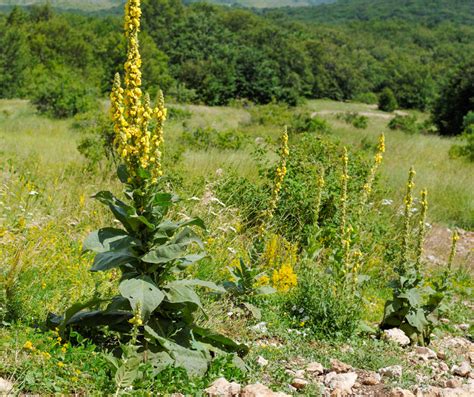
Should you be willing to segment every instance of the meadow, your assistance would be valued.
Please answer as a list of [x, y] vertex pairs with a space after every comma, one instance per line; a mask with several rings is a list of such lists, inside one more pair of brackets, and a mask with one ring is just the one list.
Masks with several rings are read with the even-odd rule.
[[[121, 185], [114, 179], [114, 165], [105, 159], [93, 163], [78, 152], [77, 145], [88, 133], [76, 126], [82, 119], [53, 120], [37, 114], [33, 106], [23, 100], [0, 100], [1, 187], [0, 192], [0, 245], [3, 285], [0, 376], [13, 382], [17, 391], [45, 394], [63, 393], [143, 395], [147, 393], [201, 395], [203, 389], [220, 376], [243, 383], [263, 382], [272, 389], [309, 396], [321, 394], [320, 387], [312, 383], [300, 390], [289, 388], [295, 372], [315, 360], [330, 368], [330, 359], [337, 359], [365, 371], [375, 371], [391, 365], [402, 365], [403, 377], [385, 380], [386, 391], [396, 386], [406, 388], [432, 384], [435, 380], [431, 366], [425, 363], [414, 365], [407, 350], [376, 338], [376, 329], [383, 317], [384, 303], [390, 296], [389, 280], [393, 275], [383, 236], [400, 236], [389, 225], [399, 223], [408, 169], [413, 165], [416, 170], [416, 191], [425, 187], [429, 190], [428, 238], [437, 231], [458, 228], [473, 230], [474, 192], [474, 165], [461, 159], [450, 159], [448, 155], [452, 140], [428, 134], [409, 134], [386, 127], [392, 114], [378, 111], [369, 105], [321, 100], [308, 101], [296, 109], [274, 104], [258, 106], [238, 103], [231, 107], [211, 107], [192, 105], [168, 105], [171, 115], [165, 126], [164, 169], [169, 178], [168, 184], [183, 198], [172, 214], [188, 214], [201, 217], [208, 226], [202, 236], [208, 257], [188, 270], [187, 275], [220, 283], [229, 279], [227, 267], [235, 268], [239, 257], [252, 260], [247, 248], [253, 244], [254, 229], [246, 223], [247, 205], [238, 205], [237, 184], [228, 192], [225, 187], [243, 177], [252, 186], [271, 186], [273, 177], [262, 177], [261, 164], [272, 170], [279, 157], [275, 149], [284, 124], [290, 127], [290, 161], [300, 141], [316, 139], [340, 153], [344, 144], [348, 147], [351, 160], [370, 161], [381, 132], [385, 134], [386, 150], [371, 200], [378, 210], [366, 216], [365, 223], [379, 226], [363, 235], [374, 252], [365, 254], [361, 272], [371, 276], [363, 291], [362, 324], [350, 335], [323, 337], [291, 311], [297, 292], [283, 292], [250, 300], [259, 310], [255, 318], [231, 295], [220, 298], [205, 292], [200, 293], [207, 315], [198, 314], [196, 322], [250, 346], [245, 371], [224, 357], [211, 365], [205, 376], [191, 379], [182, 371], [170, 368], [155, 376], [152, 367], [145, 367], [130, 385], [117, 377], [106, 347], [98, 340], [78, 336], [66, 342], [55, 330], [47, 331], [43, 327], [48, 312], [61, 314], [76, 301], [84, 302], [95, 295], [110, 296], [116, 293], [117, 272], [91, 273], [92, 254], [82, 252], [82, 243], [89, 232], [114, 220], [91, 196], [106, 186], [118, 194]], [[442, 313], [445, 322], [433, 332], [435, 344], [447, 336], [472, 336], [472, 326], [467, 331], [457, 325], [472, 322], [472, 273], [474, 262], [472, 251], [472, 234], [463, 231], [453, 267], [452, 295]], [[270, 235], [261, 254], [275, 267], [287, 260], [291, 262], [300, 282], [304, 282], [306, 254], [300, 251], [296, 262], [280, 249], [272, 253], [270, 241], [286, 247], [291, 242]], [[445, 233], [446, 241], [427, 244], [424, 256], [427, 274], [436, 277], [444, 271], [449, 256], [450, 233]], [[309, 134], [291, 132], [296, 115], [313, 115], [326, 127]], [[357, 128], [337, 116], [351, 112], [368, 115], [368, 128]], [[459, 363], [460, 356], [452, 354], [446, 360], [450, 366]], [[268, 145], [260, 156], [255, 154], [262, 142]], [[428, 257], [435, 254], [442, 264], [430, 263]], [[283, 188], [281, 202], [292, 201]], [[118, 339], [112, 330], [108, 335], [109, 343]], [[331, 168], [328, 164], [327, 183], [331, 184]], [[421, 121], [428, 117], [424, 113], [415, 113]], [[286, 229], [280, 226], [275, 233], [284, 233]], [[275, 223], [280, 221], [277, 209]], [[440, 253], [439, 244], [446, 246]]]

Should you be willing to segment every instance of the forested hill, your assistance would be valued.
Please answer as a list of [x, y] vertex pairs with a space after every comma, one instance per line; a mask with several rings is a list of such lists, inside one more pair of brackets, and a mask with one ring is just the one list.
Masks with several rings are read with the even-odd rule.
[[[371, 21], [400, 20], [433, 25], [441, 22], [448, 21], [463, 24], [474, 25], [474, 0], [340, 0], [330, 4], [322, 4], [317, 7], [288, 8], [280, 11], [281, 15], [290, 16], [295, 19], [311, 22], [337, 24], [355, 21]], [[269, 12], [274, 14], [277, 12], [269, 10]]]
[[[109, 10], [113, 8], [119, 7], [124, 4], [124, 0], [48, 0], [52, 7], [59, 9], [70, 10], [93, 11], [98, 11]], [[25, 7], [37, 5], [42, 5], [46, 3], [46, 0], [0, 0], [0, 7], [5, 9], [10, 8], [16, 5]]]

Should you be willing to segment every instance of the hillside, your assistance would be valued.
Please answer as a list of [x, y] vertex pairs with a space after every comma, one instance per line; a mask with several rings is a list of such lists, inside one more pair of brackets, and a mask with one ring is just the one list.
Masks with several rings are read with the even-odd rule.
[[[113, 8], [119, 6], [123, 4], [123, 0], [50, 0], [50, 4], [55, 8], [64, 9], [90, 11], [99, 11]], [[46, 2], [43, 0], [0, 0], [0, 7], [3, 8], [9, 7], [17, 5], [24, 6], [40, 5]]]
[[332, 4], [322, 4], [318, 7], [311, 7], [289, 8], [274, 13], [282, 12], [286, 17], [290, 16], [296, 19], [309, 22], [342, 24], [347, 22], [358, 21], [364, 22], [369, 21], [400, 20], [433, 25], [447, 20], [453, 22], [470, 25], [474, 24], [474, 4], [472, 0], [401, 0], [397, 1], [387, 0], [340, 0]]

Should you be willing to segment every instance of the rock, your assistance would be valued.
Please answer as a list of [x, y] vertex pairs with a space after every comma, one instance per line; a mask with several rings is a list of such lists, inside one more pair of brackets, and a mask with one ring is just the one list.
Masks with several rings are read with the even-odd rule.
[[0, 395], [4, 396], [5, 395], [6, 396], [12, 392], [14, 387], [13, 383], [5, 379], [1, 378], [0, 379]]
[[383, 377], [386, 376], [386, 377], [395, 378], [401, 378], [403, 373], [403, 369], [402, 369], [401, 365], [393, 365], [395, 366], [391, 366], [383, 368], [379, 370], [379, 374]]
[[336, 359], [331, 359], [330, 361], [331, 367], [331, 371], [333, 372], [340, 373], [344, 373], [348, 372], [352, 370], [352, 368], [351, 366], [340, 361]]
[[401, 329], [395, 328], [391, 328], [393, 329], [384, 330], [382, 337], [384, 339], [395, 343], [401, 346], [405, 346], [409, 345], [411, 341], [410, 340], [406, 334]]
[[438, 351], [436, 354], [438, 359], [442, 360], [446, 360], [446, 356], [447, 357], [445, 352], [443, 351]]
[[462, 387], [462, 382], [458, 379], [450, 379], [446, 381], [445, 385], [448, 389], [449, 388], [453, 389]]
[[354, 372], [342, 373], [331, 372], [327, 374], [324, 381], [326, 385], [332, 389], [339, 389], [343, 393], [351, 393], [353, 387], [357, 379], [358, 375]]
[[337, 389], [332, 390], [330, 394], [330, 397], [343, 397], [343, 393], [339, 388], [335, 388]]
[[367, 385], [371, 386], [379, 384], [381, 381], [381, 375], [377, 373], [373, 372], [364, 372], [359, 374], [359, 380], [362, 385]]
[[306, 368], [306, 371], [312, 375], [318, 375], [323, 373], [324, 372], [324, 368], [322, 364], [317, 362], [310, 362]]
[[292, 397], [287, 394], [282, 392], [273, 392], [272, 390], [265, 386], [261, 384], [255, 384], [251, 385], [248, 385], [245, 387], [240, 395], [240, 397]]
[[296, 370], [295, 373], [295, 377], [298, 378], [304, 378], [305, 376], [305, 370]]
[[171, 397], [186, 397], [184, 394], [180, 393], [174, 393], [169, 396]]
[[450, 322], [450, 320], [446, 318], [442, 318], [441, 317], [440, 322], [444, 324], [449, 324]]
[[470, 327], [469, 324], [467, 324], [463, 323], [465, 324], [460, 324], [457, 326], [460, 330], [467, 331], [469, 328]]
[[300, 390], [304, 389], [309, 383], [310, 382], [306, 380], [301, 378], [294, 378], [291, 384], [295, 389]]
[[251, 327], [252, 330], [258, 333], [266, 334], [268, 331], [266, 322], [261, 322]]
[[448, 365], [444, 362], [440, 362], [439, 365], [439, 369], [443, 372], [448, 372], [449, 370], [449, 369]]
[[204, 390], [206, 391], [208, 397], [235, 397], [239, 396], [241, 390], [241, 386], [234, 382], [229, 382], [224, 378], [219, 378], [213, 382], [211, 386]]
[[452, 370], [453, 375], [457, 375], [463, 377], [468, 377], [471, 371], [471, 367], [469, 362], [465, 361], [458, 366], [454, 366]]
[[415, 397], [415, 396], [411, 391], [397, 387], [390, 391], [389, 397]]
[[436, 359], [437, 357], [437, 353], [432, 350], [426, 347], [422, 347], [418, 346], [415, 351], [416, 355], [420, 358], [426, 361], [427, 361], [430, 359]]
[[269, 363], [264, 357], [260, 356], [257, 359], [257, 364], [262, 367], [266, 367]]

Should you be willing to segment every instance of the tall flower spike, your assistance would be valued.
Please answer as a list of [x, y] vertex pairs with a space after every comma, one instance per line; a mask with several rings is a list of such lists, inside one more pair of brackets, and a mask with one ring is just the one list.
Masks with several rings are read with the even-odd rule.
[[272, 219], [280, 198], [280, 194], [283, 182], [287, 172], [286, 164], [289, 156], [288, 135], [286, 126], [281, 138], [280, 158], [280, 162], [275, 172], [274, 184], [273, 185], [271, 197], [268, 207], [263, 213], [259, 231], [259, 236], [262, 236], [265, 230], [266, 223]]
[[447, 270], [449, 272], [451, 272], [452, 266], [456, 253], [456, 251], [457, 243], [459, 239], [459, 235], [457, 231], [454, 231], [452, 235], [452, 241], [450, 253], [448, 261]]
[[409, 173], [408, 179], [406, 187], [406, 192], [404, 200], [404, 231], [402, 239], [401, 260], [400, 267], [400, 271], [403, 275], [406, 271], [406, 265], [408, 262], [408, 248], [410, 233], [411, 209], [413, 201], [412, 191], [415, 185], [414, 184], [415, 171], [413, 167], [411, 167]]
[[325, 169], [321, 168], [318, 175], [317, 182], [317, 186], [318, 190], [316, 198], [314, 213], [314, 220], [315, 224], [316, 224], [319, 218], [322, 200], [322, 195], [323, 189], [325, 185]]
[[425, 238], [426, 232], [426, 218], [428, 206], [427, 195], [429, 194], [425, 188], [421, 193], [421, 206], [419, 226], [417, 242], [416, 251], [416, 271], [418, 272], [420, 268], [421, 261], [421, 257], [423, 252], [423, 246]]
[[[127, 41], [127, 59], [124, 66], [125, 73], [124, 78], [125, 87], [122, 88], [118, 74], [115, 78], [111, 96], [111, 105], [112, 119], [114, 123], [115, 141], [118, 153], [127, 167], [131, 183], [136, 182], [141, 184], [145, 174], [150, 176], [150, 183], [156, 183], [158, 177], [162, 175], [160, 147], [163, 143], [163, 126], [166, 116], [163, 94], [159, 95], [156, 106], [152, 108], [149, 95], [143, 95], [141, 88], [142, 81], [141, 67], [142, 63], [139, 48], [138, 34], [140, 30], [140, 19], [141, 15], [140, 0], [128, 0], [125, 7], [125, 34]], [[150, 125], [154, 125], [154, 129], [150, 131]]]
[[372, 166], [369, 172], [366, 182], [363, 187], [362, 195], [358, 211], [359, 217], [361, 214], [363, 209], [367, 202], [372, 191], [373, 183], [374, 182], [376, 173], [383, 159], [383, 155], [385, 151], [385, 139], [384, 134], [381, 134], [378, 143], [377, 147], [377, 151], [374, 157], [374, 161]]

